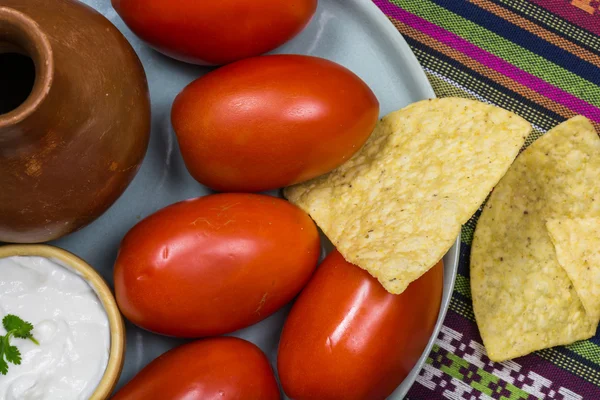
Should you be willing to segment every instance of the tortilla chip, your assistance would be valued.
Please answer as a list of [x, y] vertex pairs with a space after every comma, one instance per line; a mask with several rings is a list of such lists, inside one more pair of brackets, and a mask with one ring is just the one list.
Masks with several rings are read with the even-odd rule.
[[525, 120], [505, 110], [476, 101], [457, 98], [445, 98], [422, 101], [390, 114], [382, 119], [365, 145], [355, 156], [339, 168], [324, 176], [286, 189], [285, 194], [290, 201], [308, 212], [346, 260], [361, 267], [377, 278], [389, 292], [398, 294], [438, 262], [453, 244], [460, 232], [461, 225], [471, 217], [506, 171], [518, 153], [532, 127]]
[[584, 219], [552, 219], [547, 221], [546, 225], [555, 249], [558, 262], [566, 272], [572, 283], [584, 308], [590, 317], [595, 320], [600, 320], [600, 218], [586, 218]]
[[559, 263], [545, 224], [548, 219], [576, 218], [600, 215], [600, 186], [596, 184], [600, 171], [600, 140], [590, 122], [582, 117], [576, 117], [551, 130], [536, 141], [520, 155], [493, 192], [478, 222], [472, 243], [471, 264], [471, 283], [474, 311], [481, 335], [490, 359], [500, 361], [522, 356], [537, 350], [589, 338], [594, 335], [599, 320], [588, 316], [570, 279]]

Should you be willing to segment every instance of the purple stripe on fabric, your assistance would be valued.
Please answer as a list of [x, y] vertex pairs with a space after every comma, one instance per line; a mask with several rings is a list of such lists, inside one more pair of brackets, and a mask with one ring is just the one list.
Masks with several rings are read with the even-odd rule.
[[569, 108], [575, 112], [585, 116], [596, 122], [600, 122], [600, 109], [553, 85], [527, 72], [522, 70], [500, 58], [474, 45], [461, 37], [399, 7], [388, 0], [372, 0], [384, 13], [415, 29], [425, 33], [434, 39], [451, 47], [456, 50], [461, 52], [489, 68], [494, 70], [535, 91], [552, 100]]
[[[551, 381], [552, 381], [552, 389], [556, 390], [561, 387], [563, 387], [583, 396], [584, 399], [591, 398], [600, 398], [600, 388], [569, 372], [557, 366], [535, 354], [517, 358], [513, 361], [522, 367], [518, 373], [527, 376], [529, 372], [535, 373]], [[480, 344], [482, 341], [476, 324], [458, 314], [449, 309], [443, 325], [463, 335], [461, 343], [468, 345], [472, 340]], [[490, 361], [487, 357], [483, 357], [486, 364], [485, 370], [492, 373], [493, 369], [502, 370], [502, 365], [494, 362], [493, 367], [488, 364]], [[429, 390], [417, 384], [411, 391], [415, 394], [415, 399]], [[523, 385], [517, 381], [514, 386], [520, 387]]]

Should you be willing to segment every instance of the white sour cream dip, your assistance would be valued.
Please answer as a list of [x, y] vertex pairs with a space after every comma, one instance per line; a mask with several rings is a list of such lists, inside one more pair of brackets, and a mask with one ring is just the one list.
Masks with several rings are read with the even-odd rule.
[[[11, 338], [11, 344], [16, 345], [21, 352], [22, 360], [21, 365], [9, 364], [8, 375], [0, 375], [0, 400], [88, 400], [103, 376], [108, 362], [110, 343], [109, 321], [101, 302], [94, 291], [84, 279], [57, 261], [41, 257], [10, 257], [0, 259], [0, 321], [6, 314], [13, 314], [33, 324], [33, 334], [40, 346], [27, 339]], [[5, 335], [7, 331], [0, 325], [0, 334]]]

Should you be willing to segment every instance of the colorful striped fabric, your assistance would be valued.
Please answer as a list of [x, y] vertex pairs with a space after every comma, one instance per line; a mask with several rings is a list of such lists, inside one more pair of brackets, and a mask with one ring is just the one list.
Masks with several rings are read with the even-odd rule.
[[[568, 118], [580, 114], [592, 120], [600, 132], [600, 0], [372, 0], [386, 14], [408, 42], [424, 69], [438, 97], [457, 96], [476, 99], [500, 106], [521, 115], [533, 124], [534, 131], [527, 145], [551, 128]], [[485, 399], [600, 399], [600, 336], [565, 347], [550, 348], [509, 362], [493, 363], [487, 357], [474, 319], [469, 286], [469, 257], [472, 235], [477, 219], [477, 214], [463, 227], [460, 267], [455, 289], [446, 321], [427, 363], [407, 397], [411, 400], [460, 399], [470, 400]]]

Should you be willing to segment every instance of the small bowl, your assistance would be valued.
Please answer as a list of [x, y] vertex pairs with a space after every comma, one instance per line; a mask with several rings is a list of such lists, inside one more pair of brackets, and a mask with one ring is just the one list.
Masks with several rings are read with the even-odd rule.
[[113, 294], [107, 284], [94, 268], [78, 257], [69, 252], [54, 246], [44, 245], [6, 245], [0, 247], [0, 259], [15, 256], [36, 256], [54, 259], [59, 261], [83, 277], [94, 290], [99, 298], [106, 312], [109, 322], [111, 344], [108, 363], [102, 378], [89, 400], [105, 400], [110, 396], [119, 379], [123, 367], [125, 343], [125, 330], [123, 320]]

